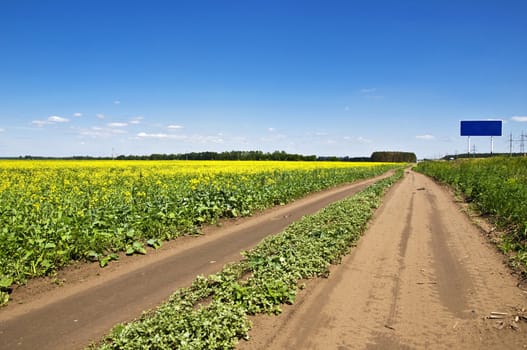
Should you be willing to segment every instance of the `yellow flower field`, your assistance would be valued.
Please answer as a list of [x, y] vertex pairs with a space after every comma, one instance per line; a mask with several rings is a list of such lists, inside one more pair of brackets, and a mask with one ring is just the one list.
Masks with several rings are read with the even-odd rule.
[[157, 247], [165, 240], [197, 231], [201, 225], [223, 218], [249, 215], [253, 212], [274, 205], [283, 204], [306, 194], [343, 183], [374, 176], [399, 165], [382, 163], [303, 162], [251, 161], [144, 161], [2, 160], [0, 166], [0, 278], [21, 282], [30, 277], [48, 274], [73, 260], [86, 259], [96, 260], [103, 266], [117, 257], [116, 252], [124, 251], [128, 254], [145, 253], [145, 245]]

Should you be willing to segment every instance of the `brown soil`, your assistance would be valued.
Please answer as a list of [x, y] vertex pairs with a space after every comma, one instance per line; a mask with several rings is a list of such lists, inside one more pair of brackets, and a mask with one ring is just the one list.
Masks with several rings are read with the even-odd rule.
[[14, 290], [9, 305], [0, 309], [0, 349], [70, 349], [83, 348], [93, 341], [97, 341], [117, 323], [131, 320], [139, 316], [142, 311], [152, 308], [159, 304], [178, 288], [188, 286], [198, 274], [208, 275], [219, 271], [225, 263], [241, 260], [240, 252], [252, 248], [266, 236], [280, 232], [287, 226], [305, 215], [313, 213], [333, 202], [354, 194], [379, 178], [343, 186], [314, 194], [285, 206], [273, 208], [249, 218], [222, 222], [218, 225], [206, 227], [200, 237], [185, 237], [166, 244], [159, 250], [150, 250], [146, 256], [122, 256], [119, 262], [113, 262], [106, 268], [102, 269], [96, 264], [76, 264], [58, 273], [55, 277], [31, 281], [28, 285]]
[[487, 235], [468, 218], [449, 192], [423, 175], [409, 172], [403, 181], [390, 190], [364, 237], [340, 265], [333, 267], [329, 278], [308, 281], [307, 286], [299, 295], [294, 305], [285, 307], [281, 316], [254, 316], [250, 340], [241, 342], [237, 349], [516, 349], [527, 348], [527, 323], [524, 317], [527, 298], [526, 292], [517, 287], [518, 279], [507, 267], [503, 257], [489, 241]]

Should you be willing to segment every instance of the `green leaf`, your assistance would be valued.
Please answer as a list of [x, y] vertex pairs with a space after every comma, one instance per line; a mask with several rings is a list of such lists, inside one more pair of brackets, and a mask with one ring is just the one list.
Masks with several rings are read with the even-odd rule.
[[108, 265], [108, 264], [110, 260], [109, 256], [105, 257], [99, 260], [99, 264], [101, 268], [103, 268]]
[[0, 289], [4, 289], [10, 287], [13, 283], [13, 278], [9, 277], [2, 277], [0, 280]]
[[115, 260], [115, 261], [119, 260], [119, 255], [115, 253], [111, 253], [113, 254], [109, 254], [108, 256], [110, 260]]
[[6, 292], [0, 291], [0, 307], [1, 307], [8, 304], [9, 299], [9, 294]]
[[153, 247], [155, 249], [161, 248], [162, 242], [158, 239], [153, 238], [146, 241], [147, 245]]
[[119, 258], [118, 254], [112, 253], [103, 258], [99, 259], [99, 264], [102, 268], [108, 265], [109, 262], [114, 260], [118, 260]]
[[99, 254], [93, 250], [89, 251], [86, 255], [86, 256], [89, 260], [96, 261], [99, 259]]
[[134, 250], [134, 252], [141, 254], [146, 254], [146, 250], [141, 242], [135, 241], [132, 246]]

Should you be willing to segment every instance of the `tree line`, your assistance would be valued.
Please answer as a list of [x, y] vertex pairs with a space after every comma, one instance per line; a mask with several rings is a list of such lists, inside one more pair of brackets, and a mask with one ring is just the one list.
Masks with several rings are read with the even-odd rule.
[[416, 157], [414, 153], [402, 152], [376, 152], [372, 153], [371, 157], [348, 157], [305, 155], [288, 153], [284, 151], [265, 152], [261, 151], [236, 151], [214, 152], [207, 151], [205, 152], [196, 152], [172, 154], [131, 155], [120, 155], [116, 157], [102, 157], [84, 156], [62, 157], [44, 157], [27, 155], [18, 157], [18, 159], [51, 159], [74, 160], [108, 160], [112, 159], [121, 160], [243, 160], [262, 161], [266, 160], [279, 161], [333, 161], [356, 162], [416, 162]]
[[119, 160], [264, 160], [287, 161], [313, 161], [317, 160], [317, 155], [311, 155], [291, 154], [284, 151], [275, 151], [271, 153], [265, 153], [261, 151], [235, 151], [213, 152], [207, 151], [205, 152], [195, 152], [175, 154], [152, 154], [147, 156], [127, 155], [129, 156], [121, 155], [115, 158]]
[[385, 151], [380, 152], [373, 152], [371, 156], [371, 161], [376, 162], [397, 162], [414, 163], [418, 160], [414, 152], [401, 152]]

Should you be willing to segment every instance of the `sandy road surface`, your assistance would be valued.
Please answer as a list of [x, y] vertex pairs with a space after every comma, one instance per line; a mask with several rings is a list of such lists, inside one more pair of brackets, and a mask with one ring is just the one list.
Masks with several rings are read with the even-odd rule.
[[[527, 307], [527, 295], [517, 287], [517, 281], [503, 264], [503, 259], [457, 206], [449, 193], [425, 176], [410, 171], [404, 180], [391, 189], [365, 235], [354, 250], [333, 270], [329, 278], [310, 281], [293, 306], [287, 306], [280, 316], [259, 316], [254, 318], [250, 341], [240, 343], [238, 349], [508, 349], [527, 348], [527, 323], [513, 321], [518, 308]], [[508, 312], [503, 320], [487, 319], [491, 312]], [[519, 327], [513, 331], [511, 324]]]
[[[15, 291], [13, 299], [7, 307], [0, 309], [0, 349], [71, 349], [82, 348], [107, 333], [113, 325], [139, 316], [143, 310], [153, 308], [164, 300], [177, 288], [189, 285], [198, 274], [208, 275], [219, 271], [224, 264], [241, 259], [240, 251], [250, 249], [268, 235], [277, 233], [293, 222], [305, 215], [313, 213], [333, 202], [354, 194], [381, 177], [314, 194], [285, 206], [271, 209], [254, 217], [228, 222], [222, 227], [208, 227], [204, 236], [184, 239], [168, 244], [160, 251], [150, 252], [147, 256], [125, 257], [103, 270], [93, 265], [83, 267], [89, 271], [79, 278], [79, 273], [87, 271], [73, 271], [65, 277], [67, 284], [42, 293], [30, 293], [26, 298]], [[77, 279], [77, 283], [69, 282]]]

